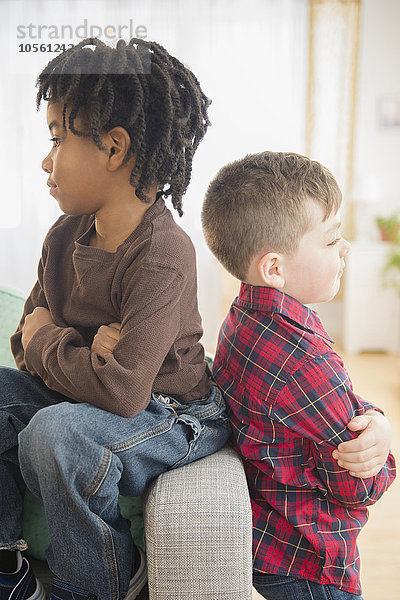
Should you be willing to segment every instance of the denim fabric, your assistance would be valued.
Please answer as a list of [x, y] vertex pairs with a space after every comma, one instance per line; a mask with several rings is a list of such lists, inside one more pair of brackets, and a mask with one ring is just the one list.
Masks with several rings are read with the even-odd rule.
[[308, 580], [292, 577], [277, 575], [266, 575], [254, 575], [253, 580], [253, 584], [259, 594], [268, 600], [363, 600], [362, 596], [349, 593], [332, 585], [324, 585]]
[[0, 494], [0, 548], [6, 548], [24, 550], [27, 544], [22, 540], [22, 526], [23, 496], [25, 485], [20, 473], [18, 457], [18, 435], [29, 422], [33, 415], [40, 409], [64, 400], [64, 397], [48, 389], [39, 377], [33, 377], [28, 373], [9, 368], [0, 367]]
[[133, 547], [128, 522], [121, 517], [118, 505], [118, 495], [139, 496], [157, 475], [217, 451], [225, 444], [231, 433], [220, 391], [213, 386], [208, 396], [185, 405], [159, 394], [153, 394], [147, 409], [132, 418], [123, 418], [85, 403], [75, 403], [48, 389], [39, 378], [11, 369], [0, 369], [0, 425], [2, 433], [0, 444], [1, 467], [0, 547], [16, 547], [21, 536], [21, 495], [25, 481], [33, 493], [42, 498], [49, 527], [51, 543], [47, 553], [48, 564], [58, 578], [96, 594], [100, 600], [116, 600], [124, 597], [129, 585]]

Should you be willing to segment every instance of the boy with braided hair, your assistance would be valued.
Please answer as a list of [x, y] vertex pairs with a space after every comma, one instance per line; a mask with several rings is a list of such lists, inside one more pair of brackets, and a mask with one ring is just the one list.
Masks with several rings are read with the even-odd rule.
[[[243, 282], [220, 331], [214, 363], [213, 377], [224, 393], [232, 426], [235, 447], [243, 458], [250, 490], [253, 516], [253, 578], [256, 589], [268, 600], [361, 600], [357, 537], [368, 517], [368, 507], [379, 499], [395, 478], [395, 460], [389, 452], [391, 436], [389, 423], [374, 407], [355, 394], [342, 360], [331, 347], [332, 342], [315, 312], [305, 305], [331, 300], [338, 291], [350, 245], [340, 234], [341, 191], [331, 173], [317, 162], [295, 153], [263, 152], [247, 156], [222, 168], [208, 188], [202, 214], [205, 236], [210, 248], [226, 269]], [[365, 429], [357, 439], [354, 432]]]
[[169, 196], [175, 209], [182, 215], [182, 199], [190, 180], [193, 154], [208, 128], [207, 110], [209, 103], [193, 73], [158, 45], [141, 39], [120, 40], [114, 49], [91, 37], [53, 59], [38, 77], [37, 106], [47, 100], [47, 118], [53, 146], [42, 162], [50, 192], [64, 213], [46, 235], [36, 283], [26, 302], [21, 320], [11, 342], [18, 370], [1, 368], [0, 416], [2, 434], [0, 444], [0, 599], [43, 600], [44, 594], [21, 550], [27, 548], [21, 532], [22, 497], [26, 485], [43, 500], [51, 541], [46, 557], [55, 577], [51, 598], [112, 600], [136, 598], [147, 579], [143, 552], [133, 546], [128, 522], [120, 517], [118, 495], [139, 496], [155, 476], [220, 449], [231, 434], [220, 392], [212, 382], [199, 341], [203, 331], [197, 305], [195, 256], [193, 246], [163, 202]]

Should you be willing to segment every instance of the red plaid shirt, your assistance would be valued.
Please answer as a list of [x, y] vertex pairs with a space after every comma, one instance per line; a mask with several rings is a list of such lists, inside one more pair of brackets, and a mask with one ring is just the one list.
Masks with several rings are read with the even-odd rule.
[[356, 436], [345, 427], [352, 418], [374, 407], [355, 394], [341, 358], [331, 348], [328, 337], [316, 313], [289, 296], [270, 288], [253, 286], [242, 283], [239, 296], [234, 302], [221, 328], [214, 364], [214, 379], [223, 391], [232, 423], [236, 448], [243, 458], [249, 484], [253, 514], [253, 537], [254, 571], [309, 579], [324, 584], [332, 584], [353, 594], [360, 594], [359, 561], [356, 539], [368, 516], [367, 506], [377, 501], [395, 478], [395, 462], [392, 454], [378, 475], [368, 479], [355, 478], [338, 466], [331, 454], [338, 444]]

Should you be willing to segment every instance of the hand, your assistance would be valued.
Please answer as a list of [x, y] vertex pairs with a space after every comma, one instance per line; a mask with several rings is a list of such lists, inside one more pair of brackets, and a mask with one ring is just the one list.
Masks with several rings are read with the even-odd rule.
[[358, 416], [352, 419], [347, 426], [351, 431], [359, 431], [361, 432], [357, 438], [340, 444], [336, 450], [332, 453], [333, 458], [337, 460], [339, 465], [350, 472], [350, 475], [360, 478], [367, 478], [375, 476], [385, 464], [390, 449], [391, 437], [391, 427], [389, 421], [380, 412], [373, 410], [368, 410], [364, 415]]
[[21, 342], [25, 352], [26, 348], [34, 334], [42, 327], [50, 323], [54, 323], [54, 322], [48, 309], [43, 307], [36, 307], [31, 314], [26, 315], [23, 327], [22, 328], [22, 333]]
[[94, 337], [91, 348], [92, 352], [94, 352], [104, 358], [106, 357], [106, 354], [112, 353], [114, 349], [120, 338], [120, 329], [121, 325], [118, 323], [112, 323], [107, 326], [102, 326], [98, 329], [97, 333]]

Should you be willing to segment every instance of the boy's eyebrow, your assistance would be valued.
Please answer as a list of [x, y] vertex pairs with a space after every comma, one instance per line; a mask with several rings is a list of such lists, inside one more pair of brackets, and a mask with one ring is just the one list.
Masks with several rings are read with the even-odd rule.
[[341, 221], [336, 221], [330, 228], [326, 230], [326, 234], [329, 234], [335, 231], [340, 228], [342, 224]]
[[56, 120], [52, 120], [50, 124], [49, 123], [48, 127], [51, 133], [53, 128], [59, 126], [59, 124]]

